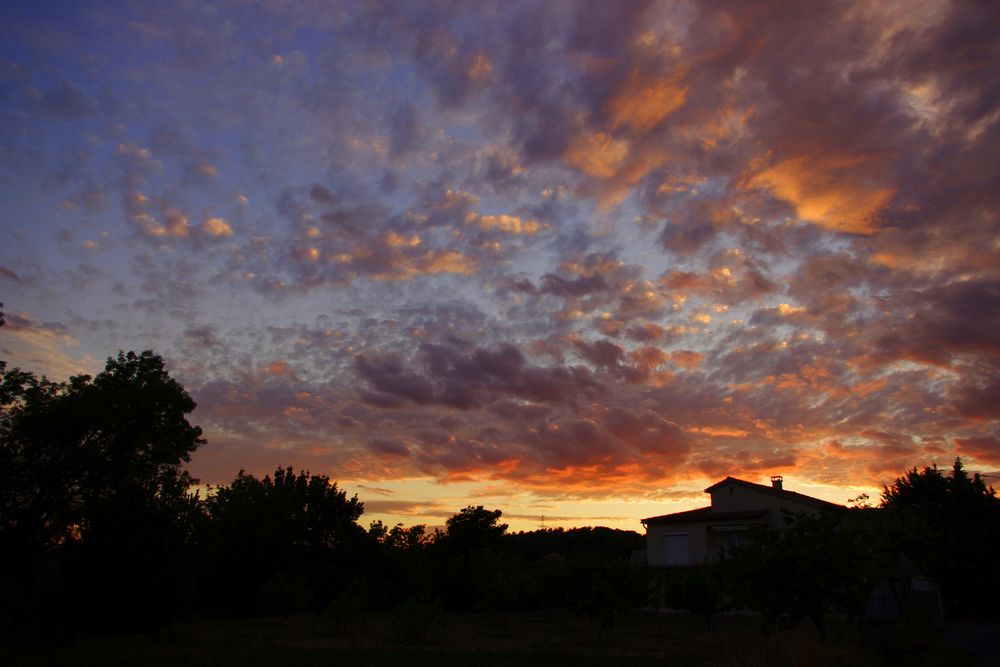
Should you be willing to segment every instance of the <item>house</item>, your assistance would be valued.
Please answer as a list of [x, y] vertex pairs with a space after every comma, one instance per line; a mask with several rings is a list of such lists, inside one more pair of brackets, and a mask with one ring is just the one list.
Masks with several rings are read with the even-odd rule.
[[784, 525], [786, 512], [815, 514], [844, 507], [826, 501], [783, 489], [782, 476], [772, 476], [770, 486], [729, 477], [705, 489], [712, 499], [709, 506], [692, 510], [642, 519], [647, 534], [647, 562], [649, 566], [685, 566], [715, 559], [721, 551], [744, 543], [751, 528], [768, 526], [780, 529]]

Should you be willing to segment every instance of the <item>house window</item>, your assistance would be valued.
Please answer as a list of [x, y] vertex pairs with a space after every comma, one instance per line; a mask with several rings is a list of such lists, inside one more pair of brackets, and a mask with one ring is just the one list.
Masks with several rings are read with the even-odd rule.
[[725, 540], [725, 549], [733, 549], [746, 543], [746, 531], [730, 531], [725, 533], [724, 532]]
[[667, 566], [686, 566], [690, 564], [688, 533], [677, 533], [675, 534], [668, 534], [664, 536], [663, 547], [663, 564]]

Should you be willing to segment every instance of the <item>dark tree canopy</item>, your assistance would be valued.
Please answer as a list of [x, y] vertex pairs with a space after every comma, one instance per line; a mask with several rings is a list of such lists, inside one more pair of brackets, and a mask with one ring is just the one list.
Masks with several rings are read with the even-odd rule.
[[997, 613], [991, 602], [1000, 592], [1000, 567], [996, 558], [1000, 545], [1000, 501], [994, 489], [986, 485], [978, 474], [969, 477], [960, 459], [956, 459], [950, 475], [946, 476], [934, 465], [919, 471], [915, 468], [885, 487], [882, 494], [882, 507], [892, 513], [896, 524], [908, 527], [901, 540], [903, 550], [922, 571], [937, 581], [953, 613]]
[[585, 527], [565, 529], [560, 527], [510, 534], [505, 539], [511, 549], [530, 557], [539, 558], [554, 554], [569, 555], [594, 559], [629, 559], [634, 551], [646, 549], [646, 537], [633, 531], [600, 527]]
[[297, 476], [290, 467], [277, 469], [272, 476], [267, 474], [261, 480], [241, 470], [231, 485], [219, 487], [208, 500], [208, 508], [213, 518], [220, 522], [238, 526], [251, 526], [275, 535], [279, 534], [289, 542], [311, 549], [334, 549], [349, 535], [353, 537], [360, 528], [355, 521], [363, 514], [363, 504], [356, 496], [350, 497], [326, 476], [300, 472]]
[[302, 472], [295, 474], [292, 468], [278, 468], [273, 474], [258, 478], [242, 470], [229, 486], [220, 486], [206, 501], [215, 560], [208, 587], [219, 595], [218, 608], [237, 613], [273, 613], [290, 611], [323, 602], [342, 588], [362, 556], [366, 533], [356, 522], [363, 512], [363, 505], [356, 496], [350, 497], [326, 476]]
[[182, 612], [192, 597], [190, 572], [194, 558], [194, 532], [200, 516], [199, 500], [186, 492], [192, 480], [182, 466], [202, 443], [201, 430], [186, 419], [196, 405], [181, 385], [169, 376], [160, 357], [149, 351], [117, 354], [95, 378], [83, 374], [58, 383], [17, 369], [0, 368], [0, 591], [0, 625], [18, 632], [52, 632], [57, 635], [95, 630], [149, 629]]
[[963, 506], [967, 508], [979, 506], [988, 506], [1000, 504], [994, 489], [986, 485], [977, 473], [970, 477], [965, 470], [960, 458], [956, 458], [950, 476], [946, 477], [935, 464], [920, 471], [914, 468], [882, 489], [882, 506], [900, 509], [909, 508], [926, 512], [937, 513], [949, 507]]
[[422, 524], [413, 525], [407, 528], [400, 522], [389, 528], [380, 520], [376, 520], [370, 523], [368, 535], [378, 543], [393, 551], [411, 551], [427, 545], [431, 541], [426, 531], [426, 525]]
[[0, 501], [3, 506], [2, 532], [16, 540], [43, 550], [80, 536], [86, 530], [88, 509], [116, 496], [175, 497], [183, 495], [192, 480], [182, 466], [203, 442], [200, 428], [191, 425], [186, 417], [196, 405], [181, 385], [167, 374], [162, 358], [150, 351], [121, 353], [107, 360], [105, 370], [93, 378], [82, 374], [60, 384], [17, 369], [4, 370], [0, 379]]
[[464, 552], [497, 546], [507, 530], [508, 525], [499, 523], [502, 514], [502, 510], [487, 510], [482, 506], [468, 506], [455, 515], [446, 520], [446, 543], [455, 550]]

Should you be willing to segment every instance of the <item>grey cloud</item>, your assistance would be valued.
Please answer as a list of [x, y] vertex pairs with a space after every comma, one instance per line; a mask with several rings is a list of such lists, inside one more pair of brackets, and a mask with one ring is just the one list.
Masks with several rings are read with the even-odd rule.
[[411, 370], [396, 353], [369, 358], [361, 354], [355, 361], [359, 375], [382, 393], [419, 404], [439, 404], [464, 409], [479, 407], [510, 396], [546, 403], [574, 402], [584, 397], [600, 395], [605, 390], [587, 369], [579, 367], [546, 367], [530, 365], [520, 351], [512, 345], [501, 345], [495, 349], [475, 348], [464, 346], [425, 344], [419, 349], [420, 372]]
[[42, 92], [42, 104], [45, 111], [59, 120], [80, 120], [94, 114], [97, 109], [97, 104], [89, 94], [80, 86], [63, 78], [55, 87]]
[[390, 151], [393, 156], [401, 156], [416, 149], [420, 143], [420, 122], [419, 111], [412, 103], [403, 103], [391, 115], [389, 122], [389, 135]]

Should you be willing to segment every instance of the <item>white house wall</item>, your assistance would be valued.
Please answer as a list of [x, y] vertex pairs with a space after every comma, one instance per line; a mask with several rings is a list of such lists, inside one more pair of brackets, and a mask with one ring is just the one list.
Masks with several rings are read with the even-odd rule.
[[647, 526], [647, 561], [650, 566], [662, 566], [664, 562], [664, 538], [667, 534], [688, 533], [688, 548], [690, 563], [694, 565], [705, 561], [708, 547], [707, 540], [708, 536], [707, 523], [684, 523], [682, 524], [651, 524]]
[[784, 526], [784, 514], [782, 510], [787, 510], [794, 513], [818, 514], [820, 510], [809, 504], [796, 502], [792, 499], [771, 494], [763, 491], [733, 483], [729, 483], [711, 492], [712, 512], [750, 511], [768, 510], [768, 523], [773, 527], [780, 528]]

